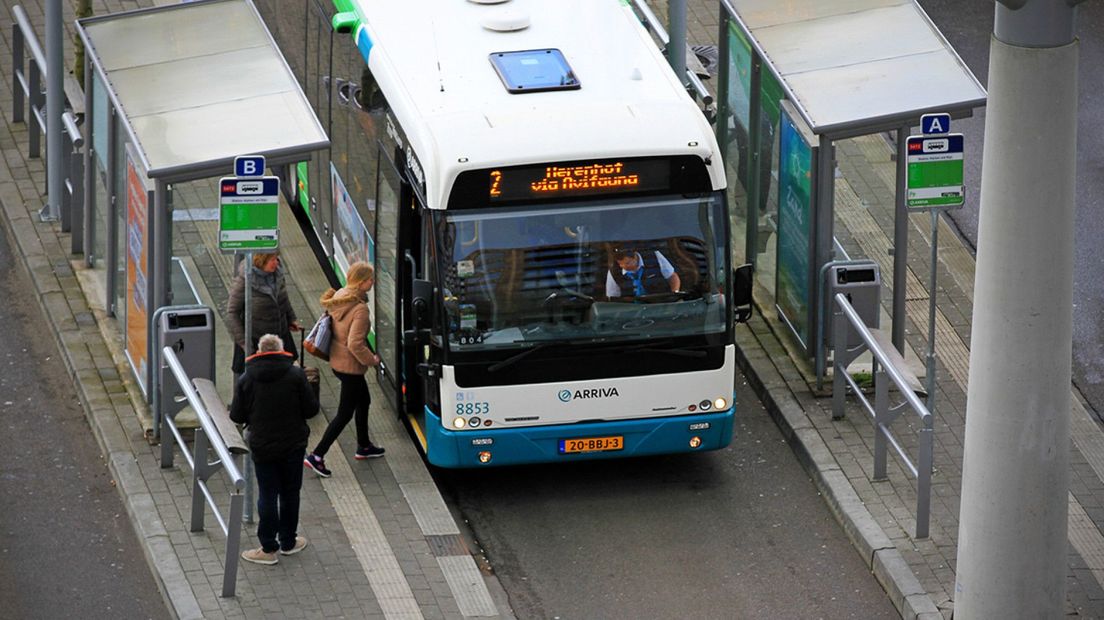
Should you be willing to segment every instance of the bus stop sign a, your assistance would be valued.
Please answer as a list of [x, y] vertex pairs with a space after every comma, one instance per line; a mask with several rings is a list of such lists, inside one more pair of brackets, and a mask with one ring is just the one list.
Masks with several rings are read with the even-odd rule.
[[225, 177], [220, 179], [219, 250], [225, 253], [240, 251], [271, 251], [279, 248], [278, 214], [279, 210], [279, 178], [274, 176], [258, 176], [254, 177]]
[[963, 139], [962, 134], [910, 136], [907, 141], [907, 208], [923, 210], [933, 208], [949, 209], [961, 207], [964, 203], [964, 176]]

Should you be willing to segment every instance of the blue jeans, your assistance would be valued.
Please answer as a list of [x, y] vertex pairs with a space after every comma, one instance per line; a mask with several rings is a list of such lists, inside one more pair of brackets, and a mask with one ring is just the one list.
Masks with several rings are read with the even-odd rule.
[[257, 532], [260, 543], [265, 552], [272, 553], [280, 549], [289, 550], [295, 547], [300, 504], [300, 492], [303, 475], [303, 460], [306, 452], [300, 451], [275, 461], [254, 462], [258, 488], [257, 509], [259, 522]]

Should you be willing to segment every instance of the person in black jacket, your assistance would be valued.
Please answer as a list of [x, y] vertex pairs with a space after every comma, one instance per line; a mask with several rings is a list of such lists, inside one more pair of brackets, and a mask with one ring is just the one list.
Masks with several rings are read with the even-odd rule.
[[303, 469], [301, 464], [304, 458], [310, 432], [306, 420], [319, 413], [319, 404], [303, 370], [294, 365], [294, 356], [284, 350], [282, 339], [274, 334], [265, 334], [258, 340], [259, 351], [246, 359], [244, 372], [236, 384], [230, 411], [231, 421], [247, 425], [247, 439], [255, 469], [258, 486], [257, 510], [259, 518], [257, 534], [262, 547], [242, 552], [242, 558], [253, 563], [270, 565], [278, 563], [278, 554], [290, 555], [301, 551], [307, 544], [306, 538], [297, 534]]

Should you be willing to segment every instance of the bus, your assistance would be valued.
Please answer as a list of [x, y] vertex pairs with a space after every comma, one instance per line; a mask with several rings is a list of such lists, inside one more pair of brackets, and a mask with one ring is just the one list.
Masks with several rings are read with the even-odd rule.
[[376, 283], [370, 298], [379, 384], [389, 403], [404, 417], [430, 464], [449, 469], [716, 450], [727, 446], [733, 436], [736, 322], [750, 311], [750, 280], [745, 269], [733, 269], [722, 157], [708, 122], [628, 4], [620, 0], [561, 0], [546, 2], [405, 0], [401, 2], [257, 0], [257, 7], [331, 138], [331, 147], [314, 161], [280, 169], [290, 204], [331, 282], [338, 286], [348, 265], [359, 259], [375, 265]]

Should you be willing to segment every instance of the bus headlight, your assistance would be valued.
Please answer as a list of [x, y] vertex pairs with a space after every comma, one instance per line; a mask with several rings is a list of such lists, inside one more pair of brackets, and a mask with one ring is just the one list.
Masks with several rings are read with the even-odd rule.
[[492, 458], [491, 452], [487, 451], [481, 451], [478, 455], [478, 459], [480, 463], [485, 464], [490, 462]]
[[710, 409], [713, 403], [710, 400], [706, 399], [700, 402], [698, 406], [702, 411], [706, 411]]
[[728, 404], [725, 398], [716, 398], [713, 403], [714, 409], [719, 411], [727, 409]]
[[474, 428], [479, 426], [481, 422], [479, 418], [477, 417], [471, 417], [468, 422], [470, 427]]
[[689, 441], [689, 448], [695, 449], [701, 446], [702, 442], [701, 438], [697, 436], [693, 436]]
[[462, 429], [466, 426], [466, 422], [463, 418], [455, 417], [453, 423], [454, 428], [458, 429]]

